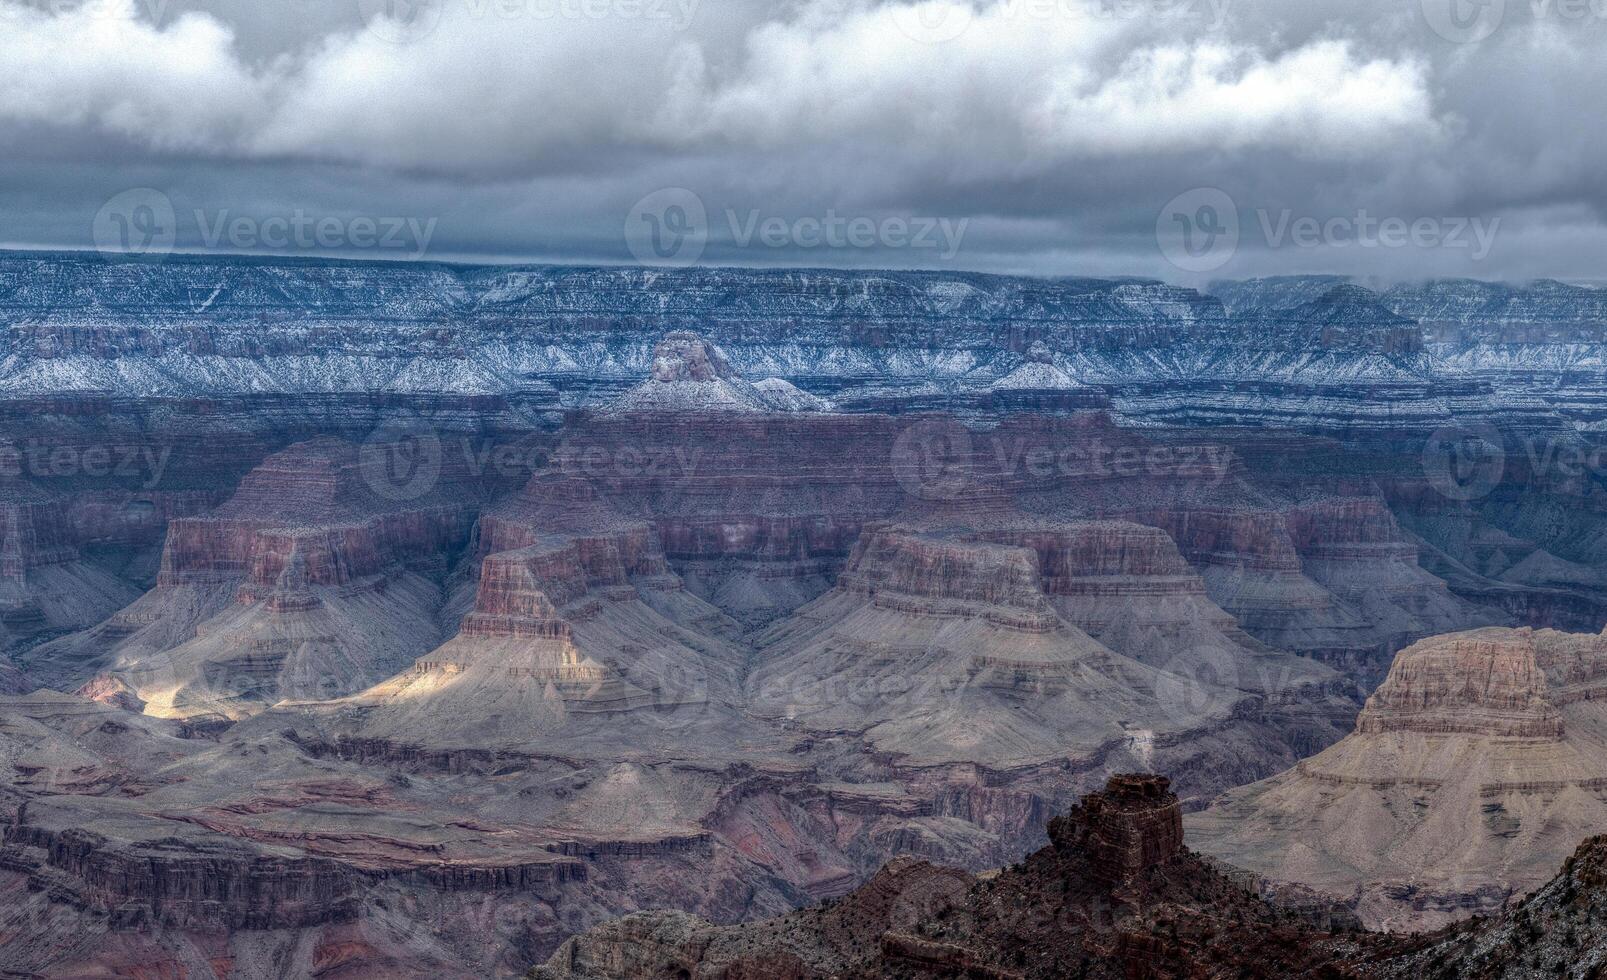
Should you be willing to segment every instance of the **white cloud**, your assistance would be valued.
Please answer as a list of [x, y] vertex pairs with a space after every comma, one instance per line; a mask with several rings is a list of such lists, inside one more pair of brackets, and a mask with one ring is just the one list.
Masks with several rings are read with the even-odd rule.
[[0, 47], [0, 73], [11, 83], [0, 97], [0, 117], [104, 127], [164, 148], [192, 148], [232, 154], [328, 160], [460, 174], [547, 172], [567, 152], [637, 146], [689, 153], [711, 148], [775, 149], [832, 142], [919, 146], [923, 154], [1042, 156], [1046, 164], [1088, 156], [1217, 148], [1287, 147], [1325, 155], [1362, 152], [1404, 131], [1433, 132], [1432, 108], [1420, 64], [1359, 56], [1343, 41], [1318, 41], [1278, 55], [1210, 38], [1155, 44], [1130, 23], [1088, 17], [1023, 15], [1021, 7], [997, 6], [969, 18], [964, 34], [938, 45], [909, 36], [907, 5], [859, 6], [829, 17], [825, 0], [749, 30], [735, 52], [710, 51], [667, 18], [548, 17], [496, 14], [497, 7], [457, 0], [425, 38], [401, 45], [364, 30], [328, 36], [297, 55], [254, 66], [241, 62], [228, 27], [193, 12], [160, 30], [128, 17], [93, 16], [83, 8], [53, 17], [25, 13]]
[[[899, 210], [977, 218], [971, 238], [1006, 260], [1107, 248], [1152, 249], [1155, 216], [1164, 201], [1203, 183], [1226, 188], [1245, 210], [1405, 214], [1607, 214], [1598, 161], [1607, 150], [1607, 32], [1597, 26], [1519, 16], [1483, 45], [1448, 45], [1397, 0], [1199, 0], [1166, 16], [1149, 0], [1101, 16], [1101, 0], [792, 0], [703, 0], [615, 0], [614, 16], [593, 16], [593, 0], [446, 0], [438, 25], [415, 43], [395, 44], [319, 0], [178, 0], [159, 24], [107, 0], [44, 14], [40, 0], [0, 0], [0, 133], [27, 131], [30, 145], [0, 169], [13, 193], [63, 161], [102, 170], [96, 188], [138, 178], [213, 207], [293, 207], [312, 188], [404, 214], [426, 186], [434, 200], [462, 199], [461, 215], [443, 204], [442, 237], [503, 244], [529, 229], [548, 254], [607, 252], [632, 201], [662, 186], [698, 187], [711, 206], [806, 215], [846, 204], [868, 211]], [[218, 195], [243, 182], [250, 200], [219, 202]], [[309, 6], [320, 12], [314, 27], [292, 29]]]
[[52, 16], [35, 7], [0, 0], [0, 120], [49, 123], [64, 127], [83, 126], [132, 137], [156, 149], [218, 151], [232, 146], [267, 118], [275, 68], [249, 69], [234, 56], [231, 30], [210, 17], [192, 13], [160, 30], [135, 17], [135, 7], [113, 3], [66, 6]]

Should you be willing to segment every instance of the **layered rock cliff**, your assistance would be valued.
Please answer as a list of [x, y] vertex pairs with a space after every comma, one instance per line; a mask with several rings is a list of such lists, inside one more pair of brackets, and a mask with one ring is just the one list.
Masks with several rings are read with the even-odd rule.
[[1607, 681], [1607, 637], [1546, 631], [1486, 629], [1425, 640], [1399, 653], [1386, 681], [1370, 698], [1351, 736], [1277, 777], [1228, 793], [1191, 819], [1190, 835], [1205, 851], [1278, 882], [1307, 886], [1349, 902], [1368, 923], [1393, 928], [1420, 927], [1489, 911], [1540, 883], [1581, 838], [1607, 825], [1607, 769], [1597, 748], [1604, 734], [1597, 702]]
[[432, 480], [427, 492], [410, 499], [391, 499], [393, 486], [373, 471], [376, 456], [340, 440], [324, 439], [292, 447], [271, 457], [246, 477], [235, 495], [207, 516], [176, 519], [169, 528], [154, 589], [93, 628], [30, 652], [27, 662], [58, 687], [74, 688], [95, 675], [115, 677], [149, 713], [181, 718], [236, 719], [284, 699], [335, 697], [378, 681], [431, 645], [440, 632], [434, 617], [443, 600], [437, 580], [469, 533], [476, 512], [473, 491], [449, 470]]

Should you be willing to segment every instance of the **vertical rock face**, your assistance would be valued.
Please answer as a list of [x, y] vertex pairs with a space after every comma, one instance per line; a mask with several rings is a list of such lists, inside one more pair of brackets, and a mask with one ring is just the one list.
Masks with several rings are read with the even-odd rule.
[[[1399, 654], [1385, 682], [1370, 698], [1357, 723], [1358, 735], [1413, 732], [1431, 735], [1459, 733], [1490, 737], [1508, 736], [1522, 738], [1561, 739], [1564, 733], [1560, 709], [1552, 700], [1533, 632], [1527, 628], [1516, 631], [1487, 631], [1425, 641]], [[1592, 665], [1597, 672], [1607, 665]], [[1600, 651], [1607, 656], [1607, 644]]]
[[[71, 513], [72, 498], [42, 489], [21, 478], [0, 473], [0, 658], [46, 638], [93, 625], [136, 597], [133, 585], [84, 560], [80, 546], [86, 535]], [[9, 447], [0, 441], [0, 454]]]
[[1060, 849], [1078, 849], [1086, 853], [1097, 880], [1110, 888], [1134, 882], [1151, 869], [1167, 864], [1184, 854], [1182, 812], [1178, 798], [1170, 790], [1170, 782], [1166, 777], [1143, 774], [1119, 774], [1110, 778], [1103, 792], [1088, 795], [1069, 814], [1051, 821], [1049, 829], [1051, 844]]
[[422, 492], [392, 490], [379, 469], [385, 462], [345, 441], [325, 439], [297, 445], [274, 455], [246, 476], [237, 493], [208, 516], [177, 520], [170, 528], [158, 584], [171, 586], [194, 580], [242, 577], [241, 601], [249, 604], [274, 589], [292, 553], [297, 554], [307, 581], [316, 586], [347, 586], [408, 563], [436, 565], [466, 538], [476, 512], [476, 493], [466, 485], [463, 472], [449, 468], [419, 485]]
[[908, 526], [867, 532], [832, 590], [759, 636], [761, 661], [748, 683], [755, 710], [825, 732], [870, 723], [867, 738], [881, 751], [898, 754], [916, 765], [975, 763], [997, 768], [1037, 765], [1070, 752], [1090, 753], [1103, 744], [1126, 741], [1122, 717], [1151, 716], [1168, 732], [1205, 723], [1201, 713], [1180, 706], [1176, 715], [1155, 708], [1157, 673], [1108, 649], [1058, 615], [1043, 590], [1037, 554], [1027, 548], [965, 540]]
[[912, 609], [929, 609], [941, 615], [946, 603], [954, 603], [956, 612], [964, 613], [960, 604], [975, 604], [986, 614], [1024, 630], [1054, 629], [1053, 614], [1043, 590], [1037, 553], [1029, 549], [989, 543], [973, 543], [886, 532], [867, 532], [839, 579], [839, 588], [895, 609], [907, 601]]
[[244, 717], [280, 700], [339, 696], [375, 683], [440, 641], [434, 614], [444, 601], [435, 580], [468, 537], [476, 512], [474, 493], [444, 456], [438, 474], [410, 495], [398, 494], [354, 443], [322, 438], [275, 454], [245, 478], [238, 492], [209, 515], [171, 521], [155, 589], [90, 631], [43, 646], [29, 656], [49, 675], [71, 685], [95, 675], [113, 675], [153, 714], [213, 720]]
[[[469, 554], [478, 571], [464, 584], [474, 595], [457, 635], [419, 657], [411, 667], [341, 703], [307, 708], [320, 718], [340, 718], [352, 706], [360, 713], [359, 735], [381, 741], [531, 749], [539, 740], [563, 739], [575, 750], [614, 752], [649, 743], [672, 728], [682, 737], [730, 738], [737, 726], [733, 703], [742, 654], [719, 635], [735, 630], [715, 609], [686, 592], [668, 566], [650, 524], [621, 515], [584, 483], [552, 471], [535, 475], [521, 493], [492, 507], [481, 519]], [[634, 715], [632, 726], [622, 726], [617, 715]]]
[[1541, 882], [1581, 838], [1607, 821], [1607, 763], [1598, 748], [1607, 731], [1597, 700], [1607, 693], [1607, 636], [1490, 628], [1421, 641], [1398, 654], [1387, 679], [1367, 702], [1352, 735], [1280, 776], [1224, 794], [1208, 811], [1191, 817], [1190, 833], [1203, 850], [1279, 883], [1307, 886], [1348, 901], [1371, 923], [1400, 927], [1432, 925], [1499, 906], [1503, 900]]

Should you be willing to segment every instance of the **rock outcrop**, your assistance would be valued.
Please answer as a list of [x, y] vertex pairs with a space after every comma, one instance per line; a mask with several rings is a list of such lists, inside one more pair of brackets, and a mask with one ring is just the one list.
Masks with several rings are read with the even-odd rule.
[[1492, 910], [1543, 881], [1579, 839], [1607, 826], [1607, 768], [1597, 747], [1607, 734], [1596, 705], [1607, 687], [1607, 637], [1527, 630], [1488, 629], [1425, 640], [1399, 653], [1385, 683], [1370, 698], [1351, 736], [1279, 776], [1226, 794], [1203, 813], [1191, 816], [1190, 835], [1206, 851], [1269, 880], [1313, 888], [1351, 904], [1367, 923], [1394, 928], [1421, 927]]
[[532, 980], [618, 980], [663, 976], [733, 980], [758, 977], [934, 980], [959, 976], [992, 980], [1051, 980], [1074, 975], [1102, 980], [1223, 976], [1404, 980], [1415, 977], [1483, 977], [1512, 980], [1540, 975], [1589, 977], [1607, 961], [1607, 936], [1599, 913], [1607, 900], [1607, 837], [1592, 837], [1574, 851], [1557, 875], [1515, 907], [1485, 921], [1414, 936], [1367, 933], [1329, 908], [1278, 909], [1242, 888], [1243, 874], [1184, 850], [1173, 797], [1159, 777], [1123, 775], [1056, 822], [1054, 842], [1019, 864], [980, 878], [906, 859], [889, 864], [867, 885], [835, 903], [740, 927], [715, 926], [675, 911], [640, 913], [602, 926], [570, 941], [530, 974]]
[[434, 615], [444, 600], [438, 584], [450, 556], [466, 541], [476, 512], [474, 498], [458, 474], [445, 469], [420, 495], [393, 500], [392, 486], [375, 473], [376, 456], [348, 442], [326, 439], [290, 447], [250, 472], [232, 498], [206, 516], [171, 523], [154, 589], [92, 629], [34, 650], [28, 659], [48, 680], [69, 688], [94, 675], [117, 677], [150, 713], [191, 719], [236, 719], [281, 700], [340, 696], [378, 681], [426, 649], [439, 634]]
[[1184, 856], [1182, 813], [1178, 798], [1170, 792], [1166, 777], [1118, 775], [1111, 778], [1104, 792], [1088, 795], [1069, 815], [1052, 820], [1048, 828], [1052, 846], [1061, 851], [1080, 850], [1086, 854], [1095, 880], [1111, 888], [1143, 884], [1151, 869], [1162, 867]]
[[1065, 977], [1367, 976], [1413, 945], [1356, 934], [1319, 932], [1299, 916], [1269, 907], [1184, 849], [1176, 799], [1162, 777], [1120, 776], [1052, 824], [1052, 843], [1015, 866], [978, 878], [906, 859], [888, 865], [867, 885], [836, 903], [741, 927], [718, 927], [675, 912], [644, 913], [613, 922], [568, 942], [530, 976], [535, 980], [609, 980], [653, 976], [713, 978], [784, 977], [802, 979], [890, 977], [915, 978], [972, 977], [988, 980], [1046, 980]]

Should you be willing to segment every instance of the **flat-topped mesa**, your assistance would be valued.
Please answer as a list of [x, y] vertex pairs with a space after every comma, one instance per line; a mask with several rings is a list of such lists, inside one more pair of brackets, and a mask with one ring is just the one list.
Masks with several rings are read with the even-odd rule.
[[364, 460], [355, 445], [338, 439], [320, 439], [290, 447], [272, 456], [246, 476], [233, 497], [207, 516], [175, 519], [169, 528], [157, 584], [170, 587], [188, 582], [242, 579], [239, 601], [252, 604], [275, 594], [293, 553], [302, 567], [295, 575], [307, 586], [340, 586], [388, 574], [409, 561], [431, 562], [466, 540], [475, 515], [475, 498], [462, 487], [461, 474], [444, 472], [416, 493], [387, 495], [373, 459]]
[[1296, 505], [1285, 513], [1286, 526], [1297, 551], [1306, 558], [1351, 559], [1394, 558], [1417, 563], [1417, 548], [1404, 534], [1385, 501], [1377, 497], [1341, 497]]
[[839, 579], [839, 587], [847, 593], [868, 596], [878, 606], [925, 614], [983, 615], [996, 624], [1029, 631], [1051, 631], [1061, 624], [1043, 593], [1037, 554], [1028, 548], [924, 536], [916, 532], [891, 529], [866, 533]]
[[586, 562], [586, 573], [595, 584], [626, 584], [625, 579], [664, 580], [672, 576], [654, 528], [645, 521], [620, 514], [599, 497], [594, 488], [584, 480], [549, 471], [536, 474], [518, 494], [487, 509], [476, 526], [470, 554], [482, 562], [498, 553], [538, 547], [550, 550], [562, 540], [570, 540]]
[[1384, 684], [1370, 697], [1357, 723], [1357, 733], [1413, 732], [1425, 734], [1468, 734], [1561, 740], [1565, 731], [1558, 707], [1548, 698], [1548, 683], [1538, 658], [1534, 631], [1525, 629], [1487, 629], [1424, 640], [1399, 652]]
[[1134, 883], [1150, 869], [1167, 864], [1185, 854], [1181, 806], [1166, 777], [1146, 774], [1120, 774], [1111, 776], [1104, 791], [1088, 795], [1066, 815], [1051, 820], [1047, 831], [1056, 850], [1086, 852], [1097, 880], [1110, 887]]
[[1473, 914], [1496, 912], [1507, 900], [1541, 884], [1581, 838], [1603, 827], [1601, 787], [1607, 784], [1600, 702], [1607, 693], [1607, 636], [1490, 627], [1422, 640], [1399, 652], [1384, 682], [1368, 701], [1351, 735], [1275, 777], [1232, 790], [1189, 819], [1189, 834], [1199, 850], [1261, 876], [1264, 890], [1308, 890], [1337, 898], [1354, 908], [1368, 926], [1398, 931], [1436, 927]]
[[1119, 521], [1088, 521], [1038, 528], [1016, 528], [976, 532], [979, 539], [1031, 549], [1038, 557], [1044, 591], [1051, 595], [1204, 595], [1204, 581], [1188, 565], [1169, 536], [1160, 528]]
[[590, 547], [568, 538], [516, 550], [494, 553], [483, 560], [474, 610], [464, 618], [460, 633], [466, 637], [491, 638], [513, 637], [568, 640], [572, 631], [562, 617], [564, 608], [586, 597], [591, 585], [627, 585], [618, 551], [604, 542], [592, 542]]
[[1147, 508], [1121, 515], [1139, 523], [1154, 525], [1167, 531], [1183, 555], [1196, 566], [1251, 569], [1271, 573], [1300, 573], [1301, 561], [1282, 515], [1265, 511], [1198, 508], [1170, 509]]

